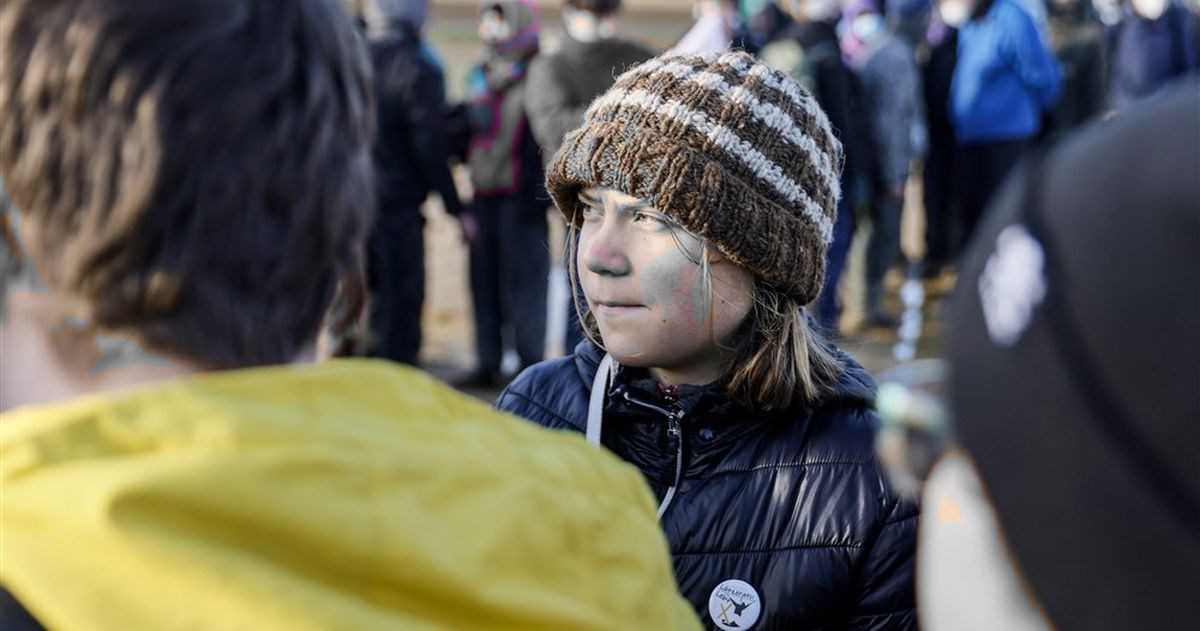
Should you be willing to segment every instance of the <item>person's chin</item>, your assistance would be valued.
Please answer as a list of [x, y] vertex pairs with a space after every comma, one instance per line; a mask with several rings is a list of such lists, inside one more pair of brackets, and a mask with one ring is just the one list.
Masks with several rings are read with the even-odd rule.
[[646, 362], [650, 359], [647, 353], [648, 348], [641, 335], [629, 335], [627, 331], [615, 330], [611, 329], [607, 331], [602, 326], [601, 333], [607, 352], [621, 365], [633, 367], [647, 367]]

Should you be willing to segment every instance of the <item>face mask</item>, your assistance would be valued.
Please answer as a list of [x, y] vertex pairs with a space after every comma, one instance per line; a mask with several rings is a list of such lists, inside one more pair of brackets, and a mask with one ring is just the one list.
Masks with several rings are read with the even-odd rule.
[[882, 16], [873, 13], [861, 14], [853, 20], [851, 30], [855, 37], [862, 41], [867, 41], [873, 38], [877, 34], [881, 32], [884, 26], [884, 20]]
[[967, 21], [969, 16], [970, 8], [967, 3], [958, 1], [945, 1], [938, 5], [939, 14], [942, 20], [946, 25], [957, 28]]
[[511, 30], [508, 24], [494, 11], [488, 11], [482, 15], [479, 25], [479, 34], [482, 40], [486, 43], [494, 43], [503, 41], [511, 36]]
[[1131, 0], [1132, 7], [1139, 15], [1148, 20], [1154, 21], [1161, 17], [1166, 8], [1166, 0]]
[[837, 0], [805, 0], [800, 3], [800, 14], [806, 19], [812, 21], [821, 21], [829, 19], [836, 14], [838, 7]]
[[569, 35], [579, 42], [588, 43], [610, 38], [615, 35], [616, 27], [614, 18], [602, 18], [592, 13], [575, 9], [565, 8], [563, 13], [564, 19], [564, 25]]

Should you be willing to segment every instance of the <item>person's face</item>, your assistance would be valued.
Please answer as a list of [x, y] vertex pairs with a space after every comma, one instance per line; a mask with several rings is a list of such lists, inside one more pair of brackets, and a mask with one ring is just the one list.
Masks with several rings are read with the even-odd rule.
[[[749, 271], [735, 265], [661, 213], [637, 199], [613, 190], [588, 188], [579, 195], [584, 208], [576, 261], [581, 286], [608, 351], [621, 364], [661, 369], [681, 374], [700, 374], [709, 369], [705, 378], [715, 378], [711, 371], [722, 365], [724, 354], [722, 347], [746, 318], [753, 304], [754, 279]], [[710, 279], [704, 278], [702, 258], [709, 259]]]
[[1165, 11], [1167, 3], [1166, 0], [1131, 0], [1131, 4], [1135, 12], [1144, 18], [1151, 21], [1159, 19]]
[[610, 38], [615, 35], [617, 28], [617, 16], [616, 12], [605, 15], [599, 15], [583, 10], [566, 7], [563, 13], [564, 25], [569, 34], [577, 40], [585, 43]]
[[478, 26], [478, 33], [481, 40], [487, 43], [493, 43], [503, 41], [512, 35], [510, 27], [504, 20], [501, 12], [498, 8], [494, 7], [483, 12], [480, 18]]
[[937, 6], [941, 19], [948, 25], [957, 28], [967, 21], [974, 6], [973, 0], [941, 0]]
[[831, 20], [839, 14], [840, 8], [838, 0], [797, 0], [791, 4], [800, 19], [815, 21], [820, 21]]

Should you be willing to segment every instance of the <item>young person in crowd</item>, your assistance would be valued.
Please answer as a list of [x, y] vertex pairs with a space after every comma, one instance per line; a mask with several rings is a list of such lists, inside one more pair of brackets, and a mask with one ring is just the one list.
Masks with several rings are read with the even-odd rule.
[[903, 38], [889, 31], [885, 18], [874, 0], [856, 0], [847, 11], [851, 31], [860, 44], [849, 61], [859, 85], [861, 107], [866, 119], [870, 151], [869, 172], [872, 192], [869, 206], [872, 228], [867, 246], [865, 283], [866, 324], [894, 328], [899, 324], [899, 316], [884, 307], [884, 276], [901, 259], [900, 226], [906, 184], [912, 163], [923, 156], [928, 147], [928, 135], [922, 98], [920, 73], [911, 48]]
[[416, 366], [421, 343], [421, 315], [425, 292], [424, 216], [420, 210], [429, 194], [436, 191], [448, 213], [460, 217], [466, 241], [476, 232], [470, 218], [462, 214], [462, 206], [449, 167], [447, 131], [445, 123], [447, 108], [442, 67], [421, 38], [427, 15], [427, 0], [361, 0], [360, 16], [369, 44], [378, 116], [374, 153], [376, 165], [376, 213], [370, 234], [367, 267], [371, 295], [370, 323], [373, 336], [372, 355]]
[[[844, 193], [853, 190], [852, 182], [867, 176], [866, 158], [869, 154], [862, 128], [853, 121], [856, 95], [853, 76], [841, 57], [836, 25], [840, 12], [837, 0], [789, 0], [780, 3], [794, 20], [760, 51], [758, 56], [769, 65], [784, 72], [800, 83], [811, 93], [827, 116], [844, 149], [845, 162], [840, 181]], [[845, 193], [840, 200], [834, 226], [833, 238], [827, 252], [826, 282], [814, 306], [814, 315], [827, 332], [837, 333], [841, 309], [838, 300], [839, 283], [845, 266], [856, 226], [853, 209], [859, 200], [853, 200]]]
[[1109, 30], [1106, 35], [1110, 74], [1108, 107], [1114, 110], [1124, 109], [1137, 100], [1153, 95], [1174, 80], [1196, 73], [1200, 67], [1200, 28], [1197, 24], [1199, 18], [1191, 11], [1173, 0], [1127, 0], [1121, 20]]
[[822, 286], [838, 200], [842, 150], [827, 118], [810, 94], [784, 74], [741, 52], [698, 56], [661, 56], [629, 71], [589, 108], [583, 127], [569, 134], [548, 169], [547, 188], [575, 234], [570, 260], [588, 310], [581, 316], [589, 338], [573, 355], [536, 365], [518, 377], [500, 396], [497, 406], [549, 427], [578, 432], [639, 468], [654, 491], [682, 590], [710, 629], [915, 628], [913, 576], [917, 508], [891, 492], [874, 460], [874, 382], [856, 362], [823, 338], [807, 310]]
[[963, 183], [962, 240], [969, 240], [986, 205], [1009, 172], [1039, 134], [1044, 114], [1057, 102], [1061, 81], [1058, 64], [1039, 33], [1038, 26], [1025, 8], [1014, 0], [950, 0], [967, 3], [970, 18], [959, 28], [957, 57], [951, 86], [950, 103], [957, 141], [961, 148], [959, 177]]
[[482, 5], [478, 27], [484, 46], [481, 62], [470, 70], [467, 91], [472, 132], [467, 161], [475, 197], [469, 211], [479, 229], [470, 246], [470, 277], [478, 364], [476, 370], [462, 385], [490, 386], [498, 383], [505, 338], [516, 349], [522, 369], [545, 358], [547, 284], [549, 273], [548, 228], [541, 154], [530, 130], [524, 107], [527, 68], [539, 49], [540, 15], [530, 0], [498, 0]]

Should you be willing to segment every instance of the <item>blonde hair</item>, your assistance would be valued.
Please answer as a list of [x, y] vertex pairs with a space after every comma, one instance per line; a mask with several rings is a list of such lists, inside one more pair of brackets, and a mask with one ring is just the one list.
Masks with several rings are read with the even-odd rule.
[[[729, 352], [723, 378], [728, 396], [753, 410], [770, 412], [786, 409], [796, 403], [798, 397], [809, 406], [818, 406], [833, 394], [844, 367], [839, 351], [812, 322], [803, 306], [794, 299], [756, 278], [752, 310], [734, 334], [729, 345], [713, 340]], [[573, 224], [568, 226], [566, 252], [573, 305], [585, 335], [602, 350], [605, 346], [593, 314], [584, 310], [584, 300], [578, 277], [577, 254], [579, 228]], [[701, 278], [708, 288], [705, 307], [711, 315], [713, 293], [707, 240], [700, 239], [703, 245], [700, 256], [693, 257], [685, 247], [683, 252], [701, 267]]]

